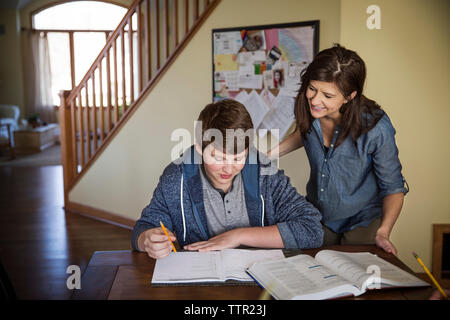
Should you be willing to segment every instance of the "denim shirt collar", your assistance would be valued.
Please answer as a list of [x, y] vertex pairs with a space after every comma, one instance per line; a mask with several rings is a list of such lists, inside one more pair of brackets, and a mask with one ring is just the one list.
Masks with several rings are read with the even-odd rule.
[[[315, 119], [312, 124], [312, 127], [314, 131], [317, 135], [323, 150], [325, 152], [323, 135], [322, 134], [321, 124], [320, 119]], [[328, 155], [331, 155], [334, 150], [337, 140], [341, 131], [341, 125], [339, 124], [335, 127], [331, 143], [329, 150]]]

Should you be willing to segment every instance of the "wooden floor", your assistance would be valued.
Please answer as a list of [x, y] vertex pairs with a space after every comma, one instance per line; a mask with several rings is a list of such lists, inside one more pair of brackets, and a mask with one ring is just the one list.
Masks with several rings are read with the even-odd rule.
[[94, 251], [131, 249], [130, 237], [132, 231], [71, 213], [64, 213], [63, 204], [62, 166], [46, 166], [44, 167], [0, 167], [0, 258], [13, 283], [14, 288], [19, 299], [68, 299], [72, 293], [66, 286], [67, 275], [66, 270], [69, 265], [78, 265], [84, 271]]

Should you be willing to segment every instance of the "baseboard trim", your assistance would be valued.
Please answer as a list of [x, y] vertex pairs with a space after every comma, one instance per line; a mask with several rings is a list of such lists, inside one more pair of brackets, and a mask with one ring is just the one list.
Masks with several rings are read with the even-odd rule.
[[83, 216], [97, 220], [115, 225], [127, 229], [132, 230], [134, 226], [136, 221], [131, 219], [120, 216], [116, 214], [112, 213], [99, 209], [91, 207], [86, 205], [69, 201], [64, 209], [68, 212], [78, 214]]

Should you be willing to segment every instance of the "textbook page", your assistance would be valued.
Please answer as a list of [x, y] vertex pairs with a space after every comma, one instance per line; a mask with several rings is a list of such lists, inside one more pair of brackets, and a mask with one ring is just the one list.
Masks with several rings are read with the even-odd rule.
[[315, 259], [322, 264], [328, 266], [326, 267], [338, 274], [360, 288], [360, 289], [364, 287], [364, 283], [372, 274], [367, 273], [365, 268], [357, 262], [351, 259], [346, 255], [341, 252], [337, 251], [329, 250], [323, 250], [316, 254]]
[[223, 281], [223, 269], [222, 267], [220, 251], [202, 252], [172, 252], [169, 256], [157, 260], [153, 274], [152, 283], [156, 284], [167, 283], [187, 283], [192, 282]]
[[357, 282], [364, 292], [367, 288], [383, 288], [391, 286], [400, 286], [404, 287], [413, 286], [430, 286], [424, 281], [394, 265], [375, 255], [368, 252], [352, 253], [339, 252], [330, 250], [323, 250], [316, 255], [316, 260], [320, 261], [346, 278], [353, 281]]
[[[368, 253], [342, 253], [351, 259], [352, 259], [362, 266], [363, 269], [368, 270], [374, 270], [375, 268], [379, 268], [379, 272], [381, 283], [381, 287], [398, 286], [406, 287], [413, 286], [429, 286], [428, 283], [392, 264], [374, 254]], [[372, 276], [372, 281], [365, 284], [370, 288], [376, 285], [375, 280]]]
[[284, 255], [282, 250], [256, 250], [234, 249], [225, 249], [220, 253], [222, 253], [222, 257], [224, 274], [226, 279], [230, 279], [246, 281], [253, 281], [251, 277], [245, 272], [247, 268], [254, 263], [259, 262], [267, 261], [271, 260], [284, 259]]
[[353, 295], [357, 296], [363, 293], [357, 287], [319, 263], [309, 255], [298, 255], [286, 259], [254, 264], [247, 271], [277, 299], [287, 300], [288, 299], [323, 299], [334, 298], [342, 296]]

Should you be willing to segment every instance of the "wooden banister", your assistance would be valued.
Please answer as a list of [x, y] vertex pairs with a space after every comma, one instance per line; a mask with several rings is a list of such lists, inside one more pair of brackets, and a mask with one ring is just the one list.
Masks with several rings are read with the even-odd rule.
[[81, 90], [82, 84], [86, 83], [89, 78], [91, 73], [97, 66], [100, 60], [105, 56], [106, 52], [110, 47], [113, 39], [117, 39], [119, 34], [127, 22], [130, 16], [135, 13], [136, 6], [138, 2], [143, 0], [136, 0], [132, 5], [129, 10], [121, 21], [118, 26], [114, 31], [109, 37], [106, 44], [89, 69], [86, 74], [80, 82], [80, 84], [72, 90], [67, 100], [72, 100], [77, 93]]
[[[198, 0], [194, 0], [194, 9], [189, 7], [189, 1], [183, 1], [184, 5], [178, 6], [178, 0], [164, 0], [161, 7], [159, 0], [135, 0], [117, 27], [108, 37], [105, 45], [78, 85], [71, 91], [61, 92], [60, 122], [64, 172], [65, 196], [95, 160], [139, 105], [143, 99], [159, 80], [220, 1], [220, 0], [203, 1], [201, 7]], [[137, 22], [137, 27], [133, 30], [133, 21]], [[178, 26], [183, 26], [180, 31]]]
[[66, 99], [69, 95], [71, 91], [61, 91], [60, 94], [61, 101], [61, 105], [59, 111], [60, 133], [61, 148], [63, 171], [64, 196], [65, 204], [69, 203], [68, 202], [68, 191], [75, 176], [75, 173], [73, 169], [74, 157], [72, 146], [73, 139], [72, 138], [73, 132], [72, 128], [73, 122], [70, 108], [66, 104]]

